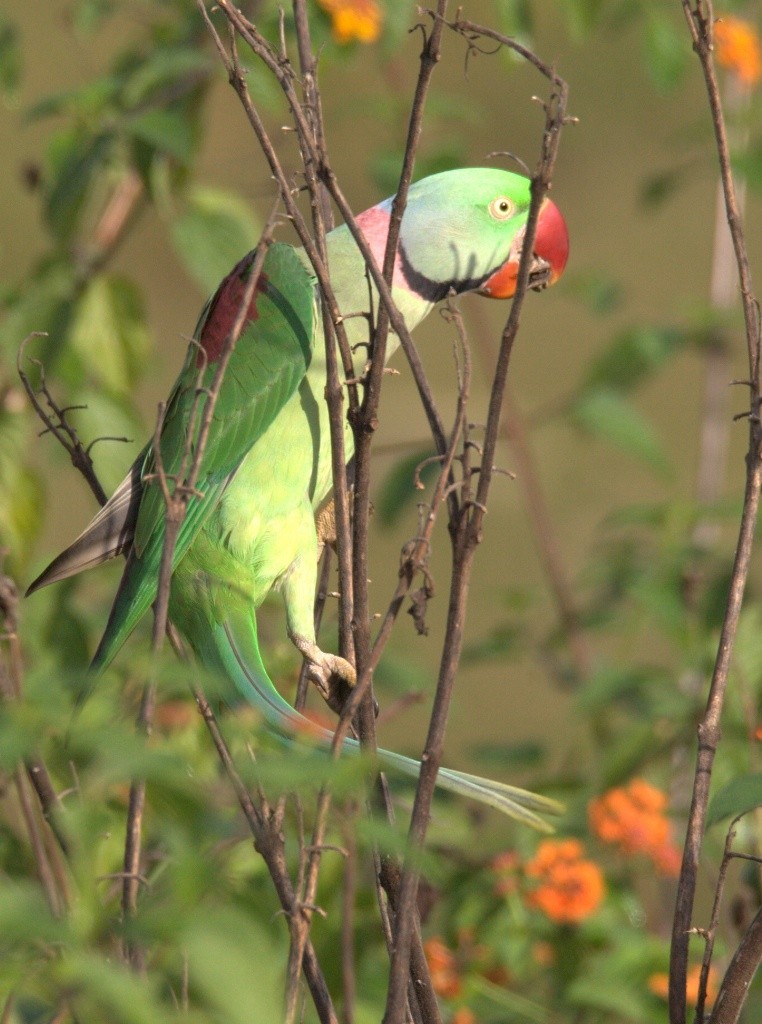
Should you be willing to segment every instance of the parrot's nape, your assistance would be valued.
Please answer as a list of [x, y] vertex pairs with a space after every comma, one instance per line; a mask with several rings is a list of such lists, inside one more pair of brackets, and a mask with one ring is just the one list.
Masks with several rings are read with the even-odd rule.
[[[355, 672], [346, 660], [321, 650], [316, 641], [313, 613], [318, 547], [315, 517], [332, 488], [324, 342], [315, 277], [304, 251], [277, 242], [269, 247], [243, 328], [224, 375], [202, 459], [195, 497], [190, 500], [175, 548], [169, 610], [171, 619], [202, 663], [231, 680], [239, 694], [259, 708], [270, 726], [291, 736], [307, 723], [277, 692], [262, 662], [257, 637], [256, 610], [273, 588], [284, 594], [288, 635], [305, 660], [310, 677], [324, 689], [334, 674], [353, 685]], [[410, 330], [443, 298], [471, 291], [499, 299], [514, 295], [530, 201], [530, 180], [501, 169], [470, 168], [445, 172], [421, 180], [410, 188], [396, 255], [392, 295]], [[160, 487], [151, 481], [156, 460], [149, 442], [111, 498], [79, 538], [34, 581], [29, 592], [125, 553], [127, 562], [93, 666], [100, 670], [110, 662], [156, 596], [164, 533], [164, 501]], [[169, 476], [180, 471], [196, 388], [210, 385], [225, 340], [239, 312], [257, 251], [248, 254], [224, 279], [202, 313], [182, 369], [167, 404], [160, 443], [163, 466]], [[327, 234], [330, 278], [341, 312], [355, 314], [378, 308], [378, 297], [369, 286], [364, 262], [346, 225]], [[539, 814], [559, 811], [556, 802], [504, 784], [442, 767], [438, 785], [476, 799], [537, 827], [547, 827]], [[547, 198], [540, 209], [530, 268], [530, 285], [538, 290], [557, 281], [568, 257], [568, 231], [558, 208]], [[383, 260], [392, 202], [387, 199], [356, 218], [379, 265]], [[360, 373], [367, 354], [368, 315], [344, 320]], [[378, 751], [383, 765], [417, 778], [419, 763], [394, 752]], [[345, 424], [347, 458], [354, 451], [351, 429]], [[397, 336], [389, 335], [387, 357], [397, 348]]]

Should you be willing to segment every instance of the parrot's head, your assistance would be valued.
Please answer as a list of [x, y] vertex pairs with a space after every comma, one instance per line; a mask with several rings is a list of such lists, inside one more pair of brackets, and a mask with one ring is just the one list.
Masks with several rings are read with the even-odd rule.
[[[430, 301], [439, 301], [451, 291], [458, 293], [473, 291], [494, 298], [508, 298], [514, 295], [531, 197], [529, 179], [505, 170], [494, 168], [466, 168], [443, 172], [423, 179], [411, 186], [401, 228], [399, 249], [402, 272], [408, 288]], [[554, 203], [546, 198], [540, 209], [530, 271], [530, 287], [539, 290], [557, 281], [566, 266], [569, 248], [568, 231], [563, 217]]]

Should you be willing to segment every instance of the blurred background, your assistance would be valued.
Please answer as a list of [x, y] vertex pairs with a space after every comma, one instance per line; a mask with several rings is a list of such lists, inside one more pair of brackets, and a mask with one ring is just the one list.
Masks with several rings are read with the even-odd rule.
[[[529, 299], [510, 371], [512, 400], [530, 432], [529, 446], [569, 580], [580, 581], [610, 513], [631, 503], [695, 497], [704, 361], [695, 344], [680, 345], [639, 387], [630, 404], [646, 438], [634, 422], [623, 449], [575, 426], [562, 414], [590, 368], [621, 330], [700, 331], [706, 328], [715, 220], [715, 165], [700, 71], [692, 56], [679, 5], [496, 4], [471, 2], [463, 14], [473, 21], [531, 28], [531, 41], [540, 57], [555, 64], [570, 86], [570, 111], [579, 121], [565, 131], [552, 192], [571, 229], [571, 259], [561, 286]], [[578, 726], [568, 700], [533, 648], [557, 623], [518, 482], [500, 476], [495, 487], [476, 573], [468, 633], [471, 646], [497, 639], [515, 617], [531, 619], [532, 640], [503, 659], [464, 665], [450, 733], [452, 751], [477, 740], [522, 740], [545, 735], [549, 721], [576, 749]], [[97, 81], [129, 38], [143, 35], [152, 5], [125, 5], [90, 34], [81, 30], [88, 5], [54, 1], [43, 6], [10, 1], [5, 12], [17, 27], [23, 70], [2, 111], [0, 273], [8, 295], [51, 250], [50, 227], [45, 222], [45, 171], [53, 132], [62, 128], [71, 106], [30, 117], [39, 103]], [[114, 487], [151, 429], [158, 401], [169, 392], [202, 304], [225, 260], [203, 271], [203, 229], [177, 223], [187, 211], [180, 193], [140, 210], [108, 266], [134, 283], [143, 301], [145, 338], [133, 373], [136, 415], [101, 389], [85, 429], [134, 438], [133, 445], [103, 442], [92, 453], [107, 490]], [[327, 51], [321, 82], [333, 164], [356, 211], [393, 190], [420, 45], [413, 12], [392, 4], [392, 39]], [[480, 165], [496, 150], [507, 150], [534, 166], [543, 114], [533, 95], [545, 96], [542, 78], [510, 56], [475, 53], [467, 61], [464, 40], [449, 34], [434, 82], [419, 166]], [[222, 191], [237, 199], [231, 222], [252, 241], [274, 197], [269, 173], [232, 90], [213, 66], [193, 156], [192, 187]], [[42, 529], [23, 550], [24, 581], [77, 533], [93, 512], [92, 499], [52, 442], [27, 440], [27, 452], [40, 470]], [[426, 444], [426, 426], [409, 376], [387, 378], [376, 462], [379, 485], [399, 457]], [[434, 551], [438, 598], [430, 605], [431, 637], [415, 638], [411, 621], [399, 624], [388, 675], [405, 672], [404, 686], [430, 687], [445, 602], [448, 542], [443, 534]], [[390, 529], [377, 528], [373, 551], [374, 596], [381, 611], [391, 591], [400, 547], [415, 531], [415, 508], [411, 502]], [[507, 309], [470, 296], [462, 301], [484, 387]], [[418, 332], [418, 343], [444, 411], [452, 406], [454, 371], [447, 332], [434, 316]], [[746, 432], [740, 422], [730, 429], [731, 450], [722, 494], [740, 495]], [[258, 75], [264, 108], [274, 129], [284, 118], [274, 88]], [[760, 255], [759, 197], [751, 193], [748, 216], [752, 263]], [[427, 713], [424, 707], [395, 722], [395, 733], [413, 739]], [[743, 376], [745, 355], [740, 331], [734, 330], [728, 377]], [[725, 389], [726, 418], [744, 409], [744, 389]], [[97, 382], [108, 348], [81, 356]], [[484, 416], [486, 391], [476, 386], [470, 415], [476, 423]], [[46, 319], [27, 312], [23, 327], [46, 329]], [[280, 135], [286, 162], [297, 167], [292, 142]], [[515, 473], [515, 457], [504, 445], [500, 466]], [[483, 714], [475, 714], [472, 694], [477, 688]], [[110, 592], [102, 571], [92, 585]], [[2, 340], [13, 350], [8, 326]]]
[[[497, 476], [473, 580], [465, 653], [451, 716], [445, 762], [548, 786], [572, 806], [571, 831], [581, 831], [590, 794], [644, 772], [668, 792], [677, 815], [686, 807], [695, 726], [705, 695], [743, 491], [746, 424], [747, 390], [730, 382], [748, 375], [740, 309], [731, 288], [710, 282], [729, 265], [716, 220], [717, 170], [703, 81], [679, 4], [591, 0], [468, 0], [462, 15], [522, 38], [569, 82], [572, 124], [564, 130], [552, 192], [570, 227], [571, 255], [566, 274], [554, 289], [528, 298], [511, 365], [506, 424], [513, 439], [501, 443]], [[88, 404], [75, 420], [85, 441], [104, 434], [130, 437], [132, 444], [102, 440], [92, 453], [107, 492], [114, 487], [153, 428], [157, 404], [170, 390], [204, 300], [230, 265], [255, 241], [276, 193], [263, 158], [190, 3], [6, 0], [0, 22], [0, 181], [1, 424], [0, 445], [0, 532], [8, 569], [23, 587], [88, 522], [96, 503], [51, 437], [40, 438], [14, 370], [17, 348], [30, 330], [50, 331], [27, 350], [45, 361], [50, 385], [62, 404]], [[330, 158], [355, 211], [394, 191], [421, 41], [415, 4], [316, 0], [312, 7]], [[487, 45], [469, 52], [462, 37], [445, 32], [442, 61], [435, 72], [418, 164], [421, 174], [445, 167], [491, 163], [493, 151], [510, 151], [533, 169], [539, 149], [545, 81], [527, 65]], [[430, 444], [410, 375], [398, 357], [399, 376], [386, 377], [375, 462], [377, 492], [371, 557], [374, 607], [382, 613], [395, 585], [400, 548], [416, 531], [415, 493], [398, 465]], [[409, 752], [420, 748], [436, 673], [449, 577], [449, 540], [440, 527], [431, 562], [436, 588], [424, 639], [403, 615], [378, 678], [382, 743]], [[759, 70], [743, 47], [720, 70], [742, 189], [752, 270], [762, 258]], [[58, 598], [44, 593], [22, 606], [22, 635], [50, 637], [51, 623], [63, 622], [73, 665], [83, 665], [103, 623], [120, 571], [102, 568]], [[756, 605], [750, 605], [742, 682], [732, 715], [720, 781], [756, 767], [757, 696], [762, 666]], [[460, 302], [478, 368], [469, 417], [481, 423], [506, 305], [468, 295]], [[417, 331], [416, 340], [445, 416], [453, 409], [455, 371], [449, 329], [435, 314]], [[291, 170], [299, 164], [277, 89], [245, 54], [251, 89]], [[298, 669], [285, 637], [279, 604], [263, 614], [267, 656], [287, 691]], [[102, 215], [116, 196], [130, 210], [115, 239]], [[242, 5], [274, 34], [277, 18], [270, 4]], [[721, 15], [760, 18], [757, 4], [729, 3]], [[412, 691], [422, 698], [389, 719], [383, 712]], [[753, 599], [760, 585], [758, 556], [751, 581]], [[650, 890], [652, 908], [671, 889]], [[720, 449], [701, 449], [705, 431]]]

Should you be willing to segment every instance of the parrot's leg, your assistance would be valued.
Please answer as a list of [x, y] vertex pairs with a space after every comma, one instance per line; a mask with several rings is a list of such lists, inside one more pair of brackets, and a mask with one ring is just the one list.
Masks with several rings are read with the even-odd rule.
[[356, 682], [356, 673], [352, 665], [341, 657], [321, 650], [315, 641], [308, 636], [289, 631], [290, 639], [305, 659], [308, 677], [315, 683], [325, 700], [334, 711], [341, 713], [344, 700], [341, 683], [352, 688]]
[[281, 587], [285, 603], [289, 638], [304, 658], [309, 679], [314, 682], [331, 709], [340, 714], [349, 688], [356, 684], [356, 671], [349, 662], [338, 656], [321, 650], [316, 641], [314, 625], [314, 599], [317, 576], [317, 557], [318, 541], [312, 509], [306, 504], [298, 553], [281, 583]]

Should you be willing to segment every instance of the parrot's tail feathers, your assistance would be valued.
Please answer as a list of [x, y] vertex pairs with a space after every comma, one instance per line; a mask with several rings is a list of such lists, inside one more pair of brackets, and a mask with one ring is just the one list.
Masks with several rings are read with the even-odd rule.
[[[552, 832], [553, 828], [541, 815], [558, 816], [564, 812], [563, 805], [552, 799], [512, 785], [441, 766], [437, 776], [437, 786], [452, 793], [469, 798], [497, 810], [522, 823], [544, 832]], [[379, 750], [378, 755], [385, 765], [417, 779], [420, 771], [420, 762], [393, 752]]]
[[[227, 622], [215, 631], [215, 645], [217, 666], [233, 679], [241, 696], [258, 708], [270, 726], [289, 739], [300, 732], [329, 746], [334, 734], [302, 716], [281, 696], [270, 679], [262, 662], [256, 637], [256, 626], [252, 615], [243, 630]], [[538, 830], [549, 832], [553, 829], [541, 815], [560, 815], [564, 807], [554, 800], [508, 784], [447, 768], [440, 768], [437, 778], [437, 787], [482, 803]], [[420, 762], [395, 752], [379, 749], [377, 753], [380, 762], [388, 769], [417, 779], [421, 768]], [[353, 738], [346, 738], [343, 749], [348, 752], [359, 751], [359, 744]]]
[[121, 554], [130, 548], [133, 538], [142, 488], [140, 478], [141, 460], [138, 460], [111, 497], [80, 536], [47, 567], [27, 589], [27, 596], [40, 588], [65, 579], [100, 564]]
[[[229, 621], [213, 629], [218, 665], [234, 682], [239, 695], [259, 710], [269, 725], [290, 739], [304, 726], [306, 719], [283, 698], [270, 678], [262, 661], [259, 649], [254, 616], [250, 615], [246, 630], [234, 629]], [[331, 734], [326, 730], [319, 728], [320, 733], [330, 742]]]

